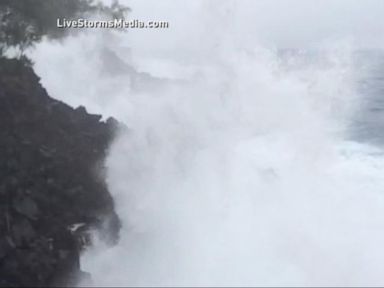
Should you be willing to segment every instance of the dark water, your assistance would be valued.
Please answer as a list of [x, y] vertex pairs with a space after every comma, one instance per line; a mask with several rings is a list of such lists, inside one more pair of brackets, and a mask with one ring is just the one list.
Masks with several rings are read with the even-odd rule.
[[355, 62], [357, 74], [357, 92], [358, 92], [360, 101], [353, 117], [350, 129], [351, 135], [354, 140], [361, 142], [366, 142], [380, 146], [384, 146], [384, 52], [376, 51], [372, 51], [368, 52], [360, 52], [355, 54]]

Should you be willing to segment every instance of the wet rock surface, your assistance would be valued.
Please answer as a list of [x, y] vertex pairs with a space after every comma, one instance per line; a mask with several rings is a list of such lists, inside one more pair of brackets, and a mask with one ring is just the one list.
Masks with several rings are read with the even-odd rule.
[[0, 59], [0, 242], [0, 286], [10, 287], [17, 286], [72, 286], [81, 277], [90, 278], [86, 272], [81, 271], [79, 260], [81, 249], [87, 241], [77, 233], [73, 227], [89, 227], [100, 230], [106, 241], [112, 242], [117, 241], [120, 224], [114, 209], [112, 199], [101, 176], [103, 172], [103, 161], [117, 124], [113, 119], [102, 123], [100, 115], [89, 115], [84, 107], [73, 108], [48, 96], [32, 69], [18, 60]]

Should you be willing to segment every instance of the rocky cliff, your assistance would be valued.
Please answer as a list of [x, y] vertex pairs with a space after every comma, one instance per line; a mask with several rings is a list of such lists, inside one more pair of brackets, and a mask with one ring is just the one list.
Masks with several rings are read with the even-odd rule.
[[0, 286], [71, 286], [81, 277], [86, 277], [79, 264], [79, 254], [87, 239], [79, 230], [97, 229], [107, 236], [104, 240], [112, 242], [118, 239], [119, 221], [114, 211], [113, 201], [103, 180], [103, 160], [116, 127], [116, 122], [112, 119], [103, 122], [99, 115], [88, 114], [84, 107], [73, 108], [50, 97], [31, 68], [20, 61], [1, 58], [0, 64]]

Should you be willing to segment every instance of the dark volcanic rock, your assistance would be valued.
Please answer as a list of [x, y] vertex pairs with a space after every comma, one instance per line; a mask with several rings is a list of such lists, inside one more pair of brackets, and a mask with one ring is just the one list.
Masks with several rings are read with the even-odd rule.
[[82, 226], [102, 230], [102, 234], [109, 235], [105, 241], [116, 242], [120, 226], [118, 218], [114, 211], [113, 202], [104, 182], [99, 175], [107, 148], [113, 136], [117, 123], [113, 118], [101, 123], [101, 116], [88, 114], [84, 106], [74, 109], [67, 105], [48, 96], [32, 69], [18, 60], [0, 59], [0, 245], [0, 286], [50, 286], [54, 285], [67, 286], [73, 285], [79, 277], [90, 277], [87, 273], [80, 271], [79, 254], [85, 240], [68, 228], [77, 223], [83, 223]]

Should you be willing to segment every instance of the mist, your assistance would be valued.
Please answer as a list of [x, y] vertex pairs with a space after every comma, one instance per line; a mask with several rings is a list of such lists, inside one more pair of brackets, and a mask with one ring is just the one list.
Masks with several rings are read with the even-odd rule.
[[43, 84], [53, 96], [74, 106], [85, 105], [89, 111], [115, 117], [126, 125], [112, 144], [106, 162], [108, 187], [113, 196], [122, 225], [120, 241], [115, 247], [108, 247], [96, 239], [82, 257], [82, 267], [91, 273], [94, 286], [360, 286], [384, 284], [381, 268], [384, 264], [382, 217], [384, 209], [384, 161], [382, 148], [351, 138], [350, 128], [364, 96], [359, 93], [358, 83], [364, 68], [356, 64], [356, 50], [382, 48], [384, 2], [378, 1], [277, 1], [131, 1], [126, 3], [132, 8], [131, 18], [170, 21], [170, 29], [163, 31], [130, 30], [126, 33], [95, 30], [69, 37], [60, 43], [44, 41], [30, 52]]

